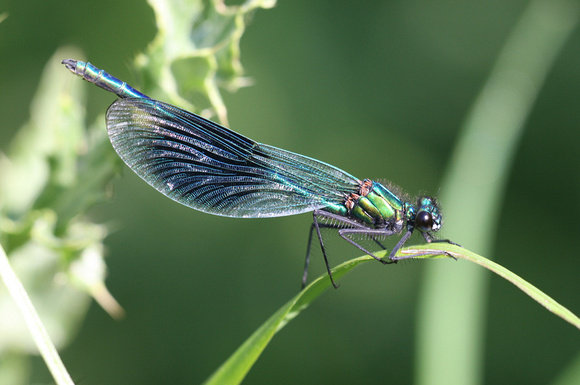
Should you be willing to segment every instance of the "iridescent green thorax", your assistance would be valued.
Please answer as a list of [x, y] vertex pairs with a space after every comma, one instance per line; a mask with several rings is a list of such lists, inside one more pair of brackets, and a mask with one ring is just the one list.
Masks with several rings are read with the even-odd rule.
[[373, 228], [386, 228], [398, 232], [402, 229], [403, 222], [405, 218], [405, 209], [404, 204], [401, 199], [385, 187], [379, 183], [367, 179], [362, 181], [357, 192], [349, 194], [346, 198], [344, 204], [329, 206], [324, 210], [343, 216], [355, 219]]
[[406, 221], [408, 230], [415, 228], [423, 232], [433, 232], [438, 231], [442, 224], [441, 214], [434, 198], [424, 196], [419, 198], [416, 204], [403, 200], [382, 184], [366, 179], [360, 183], [358, 191], [347, 196], [344, 203], [326, 207], [325, 210], [339, 215], [357, 220], [372, 228], [385, 228], [395, 232], [399, 232], [403, 229], [403, 225]]

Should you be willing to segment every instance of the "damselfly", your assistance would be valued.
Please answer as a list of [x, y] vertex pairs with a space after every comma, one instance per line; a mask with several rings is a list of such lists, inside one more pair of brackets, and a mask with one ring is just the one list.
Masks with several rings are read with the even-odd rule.
[[[440, 211], [434, 198], [423, 195], [414, 203], [405, 200], [381, 184], [367, 179], [361, 180], [329, 164], [272, 146], [261, 144], [197, 115], [151, 98], [89, 63], [68, 59], [62, 62], [71, 72], [120, 97], [107, 109], [106, 122], [111, 143], [119, 155], [134, 172], [161, 193], [183, 205], [211, 214], [231, 217], [252, 218], [284, 216], [313, 211], [313, 222], [310, 229], [307, 253], [302, 285], [306, 282], [311, 242], [314, 231], [318, 238], [331, 282], [335, 287], [320, 228], [333, 228], [345, 240], [384, 264], [418, 255], [396, 256], [397, 252], [410, 237], [415, 229], [419, 230], [427, 242], [441, 241], [453, 243], [448, 240], [436, 240], [432, 234], [441, 228], [442, 222]], [[400, 233], [404, 230], [404, 234], [386, 259], [381, 259], [354, 239], [362, 235], [369, 238], [384, 249], [379, 240]]]

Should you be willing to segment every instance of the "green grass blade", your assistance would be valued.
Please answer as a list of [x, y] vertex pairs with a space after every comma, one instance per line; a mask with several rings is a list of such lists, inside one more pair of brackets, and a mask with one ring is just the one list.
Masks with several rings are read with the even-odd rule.
[[[328, 275], [324, 274], [316, 279], [296, 296], [289, 301], [276, 312], [239, 347], [234, 354], [204, 383], [207, 385], [227, 385], [239, 384], [244, 378], [274, 335], [331, 286]], [[338, 280], [348, 272], [359, 264], [374, 259], [369, 256], [364, 256], [347, 261], [332, 270], [334, 279]]]
[[[225, 384], [232, 385], [241, 383], [244, 378], [276, 333], [308, 306], [331, 286], [328, 276], [324, 274], [315, 280], [297, 295], [285, 304], [254, 332], [204, 384], [209, 385]], [[462, 247], [445, 243], [432, 243], [423, 245], [408, 247], [399, 251], [398, 256], [421, 253], [424, 255], [414, 256], [413, 259], [437, 259], [454, 257], [472, 262], [486, 268], [512, 283], [550, 311], [580, 329], [580, 319], [566, 308], [525, 280], [502, 266]], [[361, 263], [375, 260], [369, 256], [364, 256], [347, 261], [333, 269], [333, 276], [336, 281]], [[387, 252], [379, 252], [377, 256], [384, 256]]]
[[496, 263], [479, 255], [459, 246], [442, 243], [432, 243], [423, 245], [406, 248], [398, 254], [432, 253], [425, 256], [415, 257], [415, 259], [436, 257], [440, 258], [445, 256], [441, 254], [441, 250], [457, 259], [463, 259], [479, 265], [491, 271], [515, 285], [521, 290], [548, 310], [579, 329], [580, 329], [580, 319], [569, 310], [540, 290], [516, 274]]

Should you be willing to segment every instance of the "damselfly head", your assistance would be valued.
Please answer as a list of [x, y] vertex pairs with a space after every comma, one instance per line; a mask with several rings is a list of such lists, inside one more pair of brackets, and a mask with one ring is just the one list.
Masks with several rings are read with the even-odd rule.
[[417, 204], [418, 209], [414, 218], [414, 227], [423, 232], [436, 232], [441, 228], [442, 222], [442, 217], [438, 206], [435, 199], [435, 198], [424, 196], [418, 199]]

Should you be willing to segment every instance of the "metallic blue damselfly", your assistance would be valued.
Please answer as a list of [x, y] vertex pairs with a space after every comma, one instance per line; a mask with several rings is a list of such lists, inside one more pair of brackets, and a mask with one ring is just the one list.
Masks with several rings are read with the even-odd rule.
[[[244, 218], [256, 218], [292, 215], [312, 211], [313, 216], [303, 277], [303, 286], [306, 282], [311, 242], [314, 230], [319, 240], [330, 280], [335, 287], [320, 228], [333, 228], [345, 240], [384, 264], [418, 255], [396, 256], [397, 252], [410, 237], [415, 229], [419, 230], [427, 242], [441, 241], [453, 243], [448, 240], [436, 240], [432, 234], [441, 228], [442, 222], [440, 211], [434, 198], [423, 195], [413, 204], [379, 183], [368, 179], [361, 180], [333, 166], [315, 159], [256, 142], [209, 120], [166, 103], [151, 98], [89, 63], [68, 59], [62, 62], [69, 70], [86, 80], [120, 97], [107, 110], [106, 123], [111, 143], [119, 155], [134, 172], [161, 193], [183, 205], [214, 215]], [[404, 234], [386, 259], [381, 259], [354, 239], [362, 235], [367, 237], [383, 248], [380, 239], [400, 233]]]

